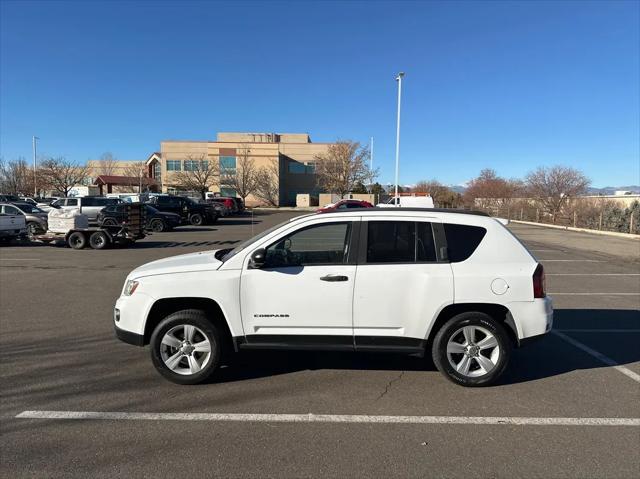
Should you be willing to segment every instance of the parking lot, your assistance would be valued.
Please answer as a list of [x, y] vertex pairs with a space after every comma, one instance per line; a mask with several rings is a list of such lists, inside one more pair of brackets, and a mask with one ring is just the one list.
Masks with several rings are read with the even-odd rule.
[[[372, 354], [272, 352], [242, 353], [205, 386], [179, 386], [165, 380], [153, 370], [148, 350], [121, 343], [113, 336], [112, 309], [128, 272], [142, 263], [177, 254], [231, 247], [250, 236], [299, 213], [265, 212], [224, 219], [211, 226], [187, 227], [150, 236], [130, 248], [97, 251], [38, 245], [0, 248], [1, 361], [0, 468], [3, 477], [134, 477], [183, 475], [197, 477], [300, 477], [319, 476], [342, 477], [639, 477], [640, 469], [640, 241], [513, 224], [509, 227], [545, 265], [548, 291], [556, 306], [554, 332], [540, 341], [515, 352], [509, 370], [497, 386], [479, 389], [461, 388], [444, 379], [427, 358]], [[62, 411], [56, 418], [41, 411]], [[87, 412], [104, 413], [80, 420]]]

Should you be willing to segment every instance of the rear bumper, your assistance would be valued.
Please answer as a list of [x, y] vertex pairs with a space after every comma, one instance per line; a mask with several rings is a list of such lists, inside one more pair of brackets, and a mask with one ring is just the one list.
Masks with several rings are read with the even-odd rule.
[[526, 339], [546, 334], [552, 329], [553, 323], [553, 302], [551, 297], [547, 297], [525, 302], [514, 302], [506, 304], [514, 320], [518, 335], [518, 339], [521, 344], [527, 342]]

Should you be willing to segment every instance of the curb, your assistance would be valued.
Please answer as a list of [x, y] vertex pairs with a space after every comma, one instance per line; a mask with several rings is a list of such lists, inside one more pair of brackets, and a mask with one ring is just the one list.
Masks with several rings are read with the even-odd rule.
[[567, 226], [553, 225], [541, 223], [517, 220], [510, 220], [510, 222], [515, 223], [537, 226], [549, 228], [553, 229], [557, 229], [578, 232], [589, 233], [599, 235], [611, 236], [628, 239], [636, 240], [640, 240], [640, 235], [632, 234], [628, 233], [614, 232], [581, 228]]

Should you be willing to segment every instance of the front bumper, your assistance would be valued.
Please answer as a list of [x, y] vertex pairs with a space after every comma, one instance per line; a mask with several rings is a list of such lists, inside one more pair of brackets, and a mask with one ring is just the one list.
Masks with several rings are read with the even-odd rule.
[[114, 325], [115, 333], [117, 338], [126, 343], [138, 346], [144, 346], [144, 337], [143, 335], [128, 331], [120, 328], [116, 325]]

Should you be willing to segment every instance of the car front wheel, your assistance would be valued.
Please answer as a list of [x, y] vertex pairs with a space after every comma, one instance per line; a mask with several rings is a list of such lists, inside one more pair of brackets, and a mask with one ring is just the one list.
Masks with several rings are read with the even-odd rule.
[[204, 224], [204, 218], [201, 214], [197, 213], [195, 213], [191, 215], [190, 220], [191, 224], [195, 226], [200, 226]]
[[502, 374], [507, 366], [511, 351], [512, 343], [502, 323], [483, 313], [477, 312], [467, 312], [455, 316], [445, 323], [436, 334], [433, 344], [432, 357], [437, 369], [450, 380], [461, 385], [471, 387], [486, 386], [495, 382]]
[[200, 310], [183, 310], [171, 314], [158, 325], [153, 333], [150, 341], [152, 362], [160, 374], [174, 383], [183, 384], [196, 384], [205, 381], [217, 368], [219, 363], [221, 342], [219, 333], [215, 326], [208, 320], [204, 312]]

